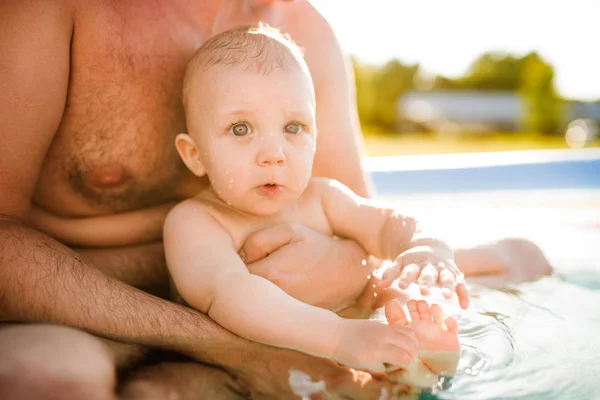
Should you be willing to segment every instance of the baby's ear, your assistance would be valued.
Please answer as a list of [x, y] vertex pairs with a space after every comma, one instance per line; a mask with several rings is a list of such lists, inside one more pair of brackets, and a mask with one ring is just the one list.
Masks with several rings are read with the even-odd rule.
[[200, 157], [200, 154], [192, 138], [187, 133], [181, 133], [176, 136], [175, 143], [178, 153], [188, 168], [197, 176], [204, 176], [206, 173], [206, 169]]

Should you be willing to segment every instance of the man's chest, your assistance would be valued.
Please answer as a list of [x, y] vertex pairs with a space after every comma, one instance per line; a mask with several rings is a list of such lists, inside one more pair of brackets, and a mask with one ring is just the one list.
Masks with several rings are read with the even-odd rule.
[[181, 98], [182, 78], [187, 61], [201, 44], [205, 35], [198, 20], [181, 21], [181, 10], [173, 9], [161, 16], [151, 10], [142, 10], [137, 14], [130, 8], [101, 7], [94, 15], [82, 15], [73, 33], [69, 90], [63, 117], [42, 169], [34, 199], [42, 207], [63, 215], [90, 215], [131, 210], [153, 205], [187, 196], [203, 185], [194, 181], [181, 162], [174, 146], [175, 135], [186, 130]]

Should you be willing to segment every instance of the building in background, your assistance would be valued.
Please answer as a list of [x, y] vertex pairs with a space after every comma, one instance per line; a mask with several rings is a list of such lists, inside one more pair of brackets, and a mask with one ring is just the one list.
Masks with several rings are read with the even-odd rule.
[[[526, 115], [526, 104], [524, 100], [519, 94], [514, 92], [462, 91], [429, 91], [423, 92], [411, 91], [403, 94], [396, 103], [397, 127], [400, 132], [443, 132], [448, 133], [471, 132], [484, 134], [488, 132], [522, 132], [524, 128], [523, 122]], [[565, 110], [565, 127], [573, 120], [584, 119], [596, 127], [600, 122], [600, 102], [590, 103], [578, 101], [564, 102]]]

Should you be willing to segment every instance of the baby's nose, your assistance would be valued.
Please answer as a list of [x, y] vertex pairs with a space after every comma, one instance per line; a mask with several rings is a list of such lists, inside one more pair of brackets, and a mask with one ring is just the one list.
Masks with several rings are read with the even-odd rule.
[[286, 157], [284, 153], [283, 149], [281, 145], [273, 145], [266, 147], [262, 148], [258, 155], [258, 164], [262, 166], [266, 166], [283, 165], [286, 161]]

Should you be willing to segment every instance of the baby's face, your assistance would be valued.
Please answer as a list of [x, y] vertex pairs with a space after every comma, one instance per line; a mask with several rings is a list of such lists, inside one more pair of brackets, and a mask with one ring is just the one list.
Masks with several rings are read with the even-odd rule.
[[310, 79], [302, 70], [294, 68], [290, 71], [276, 70], [266, 75], [235, 67], [218, 67], [206, 72], [193, 89], [195, 98], [189, 110], [188, 121], [191, 136], [197, 146], [200, 156], [215, 192], [227, 203], [241, 210], [259, 215], [270, 215], [278, 212], [287, 204], [297, 199], [305, 189], [311, 176], [316, 143], [315, 110], [314, 90]]

